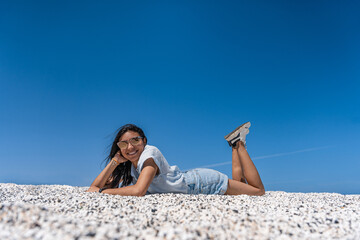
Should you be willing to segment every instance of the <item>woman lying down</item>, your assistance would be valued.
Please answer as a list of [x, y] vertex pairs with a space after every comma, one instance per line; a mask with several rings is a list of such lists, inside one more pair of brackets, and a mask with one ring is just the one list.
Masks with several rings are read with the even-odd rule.
[[265, 190], [258, 172], [245, 147], [245, 142], [246, 136], [249, 132], [250, 122], [243, 124], [227, 135], [225, 137], [231, 147], [232, 155], [232, 175], [233, 179], [230, 179], [224, 174], [215, 170], [203, 168], [198, 168], [186, 171], [182, 171], [176, 166], [170, 166], [160, 151], [155, 146], [147, 145], [147, 139], [142, 129], [132, 124], [128, 124], [121, 127], [115, 138], [109, 155], [107, 158], [107, 165], [93, 182], [87, 192], [96, 192], [129, 196], [144, 196], [145, 194], [164, 193], [203, 194], [238, 195], [242, 194], [253, 195], [263, 195]]

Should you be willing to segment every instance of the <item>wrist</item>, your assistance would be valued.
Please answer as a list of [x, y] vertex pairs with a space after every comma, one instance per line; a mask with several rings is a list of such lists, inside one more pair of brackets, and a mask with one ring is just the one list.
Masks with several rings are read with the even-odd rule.
[[111, 161], [112, 165], [115, 165], [117, 166], [121, 163], [118, 161], [114, 158], [113, 157]]

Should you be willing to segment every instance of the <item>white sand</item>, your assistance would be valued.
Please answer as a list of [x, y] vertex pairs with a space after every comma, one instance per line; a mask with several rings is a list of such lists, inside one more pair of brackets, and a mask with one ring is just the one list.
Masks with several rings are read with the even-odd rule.
[[268, 192], [261, 197], [243, 195], [237, 196], [166, 194], [156, 194], [143, 197], [126, 197], [95, 193], [85, 193], [86, 187], [78, 187], [55, 185], [42, 185], [36, 186], [30, 185], [0, 184], [0, 239], [143, 239], [360, 239], [360, 195], [344, 195], [333, 193], [302, 193]]

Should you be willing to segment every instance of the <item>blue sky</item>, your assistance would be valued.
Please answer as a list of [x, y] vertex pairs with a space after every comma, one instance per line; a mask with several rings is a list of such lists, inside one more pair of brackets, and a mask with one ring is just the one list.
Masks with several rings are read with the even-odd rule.
[[1, 1], [0, 6], [0, 165], [0, 182], [11, 182], [21, 184], [64, 184], [76, 186], [89, 186], [104, 166], [102, 162], [117, 128], [127, 123], [134, 123], [143, 128], [150, 144], [158, 147], [171, 165], [178, 165], [182, 170], [200, 167], [210, 167], [231, 176], [231, 151], [223, 137], [243, 122], [251, 121], [252, 125], [247, 139], [248, 151], [253, 158], [267, 190], [295, 192], [336, 192], [345, 194], [360, 193], [360, 179], [357, 172], [360, 168], [359, 136], [360, 132], [360, 33], [359, 1], [135, 1]]

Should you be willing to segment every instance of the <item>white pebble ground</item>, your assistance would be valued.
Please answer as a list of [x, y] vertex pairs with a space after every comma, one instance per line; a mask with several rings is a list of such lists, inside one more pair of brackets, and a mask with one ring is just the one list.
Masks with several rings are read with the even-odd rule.
[[0, 185], [0, 239], [162, 239], [360, 239], [360, 195], [343, 195], [335, 193], [292, 193], [273, 191], [268, 192], [263, 196], [249, 196], [245, 195], [235, 196], [209, 195], [161, 194], [147, 195], [143, 197], [129, 197], [96, 193], [86, 193], [87, 187], [77, 187], [61, 185], [19, 185], [6, 183]]

